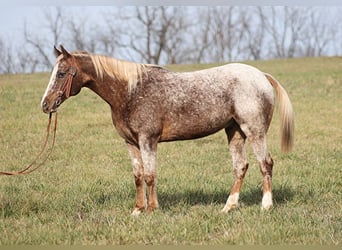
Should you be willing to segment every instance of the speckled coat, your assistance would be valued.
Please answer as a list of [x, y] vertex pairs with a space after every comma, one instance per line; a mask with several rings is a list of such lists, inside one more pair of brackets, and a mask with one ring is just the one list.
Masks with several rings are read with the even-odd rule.
[[[269, 209], [272, 205], [272, 191], [271, 184], [273, 161], [267, 149], [266, 136], [272, 117], [274, 106], [274, 89], [279, 96], [281, 119], [282, 143], [283, 151], [287, 151], [292, 147], [294, 120], [292, 106], [287, 94], [280, 84], [270, 75], [248, 65], [235, 63], [199, 71], [181, 73], [169, 71], [165, 68], [154, 65], [147, 65], [124, 62], [85, 53], [69, 53], [62, 46], [60, 51], [55, 48], [57, 59], [49, 84], [41, 103], [43, 111], [47, 113], [56, 112], [59, 106], [67, 99], [67, 95], [60, 91], [66, 83], [63, 74], [76, 69], [70, 88], [70, 96], [77, 95], [82, 87], [88, 87], [96, 93], [111, 106], [113, 123], [121, 137], [126, 141], [132, 162], [137, 194], [133, 215], [137, 215], [144, 211], [146, 207], [149, 212], [158, 207], [156, 187], [156, 161], [157, 143], [162, 142], [180, 140], [194, 139], [212, 134], [225, 128], [233, 161], [234, 177], [234, 183], [227, 201], [222, 211], [227, 212], [237, 206], [242, 182], [248, 167], [245, 150], [245, 140], [248, 139], [260, 165], [260, 169], [263, 176], [263, 190], [262, 209]], [[148, 189], [148, 202], [145, 194], [144, 182]], [[99, 78], [100, 69], [104, 70]]]

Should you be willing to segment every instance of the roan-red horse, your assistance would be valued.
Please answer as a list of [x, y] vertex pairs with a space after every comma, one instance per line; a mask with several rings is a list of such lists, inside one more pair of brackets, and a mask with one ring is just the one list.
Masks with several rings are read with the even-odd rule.
[[[263, 186], [262, 209], [268, 209], [272, 207], [272, 175], [273, 161], [267, 149], [266, 134], [272, 118], [274, 107], [274, 89], [278, 97], [281, 120], [281, 149], [286, 152], [290, 150], [293, 143], [294, 121], [294, 114], [290, 100], [286, 92], [277, 80], [270, 75], [248, 65], [236, 63], [193, 72], [172, 72], [160, 66], [130, 62], [84, 52], [76, 52], [70, 53], [62, 46], [58, 50], [55, 46], [55, 52], [57, 59], [47, 88], [41, 102], [42, 110], [46, 113], [56, 112], [59, 106], [67, 99], [78, 94], [83, 87], [89, 88], [110, 105], [113, 123], [119, 134], [126, 142], [132, 162], [136, 188], [136, 202], [132, 215], [138, 215], [146, 209], [149, 213], [158, 207], [156, 184], [156, 163], [157, 143], [162, 142], [193, 139], [210, 135], [220, 130], [225, 129], [233, 162], [233, 170], [234, 182], [227, 201], [221, 212], [228, 212], [237, 206], [242, 183], [248, 167], [245, 148], [245, 142], [247, 138], [259, 163], [263, 179]], [[148, 195], [148, 202], [145, 194], [144, 183], [146, 183]]]

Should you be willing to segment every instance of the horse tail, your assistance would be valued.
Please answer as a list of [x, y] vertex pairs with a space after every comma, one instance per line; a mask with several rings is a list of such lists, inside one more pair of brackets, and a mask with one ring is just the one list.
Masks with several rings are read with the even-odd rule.
[[270, 74], [264, 73], [266, 77], [276, 91], [279, 103], [280, 114], [281, 118], [281, 148], [283, 152], [289, 152], [291, 149], [293, 145], [294, 135], [294, 114], [291, 102], [287, 93], [285, 90], [277, 80], [272, 76]]

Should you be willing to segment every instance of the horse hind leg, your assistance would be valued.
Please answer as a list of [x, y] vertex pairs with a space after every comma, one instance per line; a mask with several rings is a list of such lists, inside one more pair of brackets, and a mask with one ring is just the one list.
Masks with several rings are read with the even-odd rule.
[[267, 157], [260, 164], [260, 169], [263, 176], [263, 192], [262, 205], [262, 209], [267, 210], [268, 210], [273, 206], [272, 197], [272, 178], [273, 160], [268, 152]]
[[259, 164], [261, 173], [263, 177], [263, 182], [262, 189], [263, 193], [262, 204], [262, 210], [269, 210], [273, 206], [272, 197], [272, 180], [273, 160], [270, 154], [267, 149], [266, 136], [266, 132], [254, 132], [246, 127], [242, 125], [241, 128], [246, 133], [247, 137], [250, 142], [251, 146]]
[[222, 212], [226, 213], [238, 206], [239, 195], [244, 178], [248, 168], [245, 146], [245, 141], [246, 137], [245, 135], [236, 122], [225, 130], [227, 135], [229, 145], [229, 149], [232, 157], [233, 165], [233, 170], [234, 182], [230, 192], [230, 194], [224, 207], [222, 210]]

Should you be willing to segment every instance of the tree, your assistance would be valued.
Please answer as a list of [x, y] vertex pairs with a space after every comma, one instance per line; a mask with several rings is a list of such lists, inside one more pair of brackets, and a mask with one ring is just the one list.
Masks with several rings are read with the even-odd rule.
[[245, 53], [245, 57], [255, 60], [260, 60], [263, 56], [264, 45], [265, 37], [265, 27], [261, 18], [258, 13], [258, 8], [260, 9], [261, 7], [255, 7], [252, 9], [250, 9], [240, 16], [240, 21], [242, 24], [246, 41]]
[[325, 54], [329, 44], [333, 41], [338, 41], [338, 39], [335, 39], [335, 36], [342, 27], [338, 24], [340, 23], [336, 21], [336, 25], [330, 25], [327, 23], [329, 20], [327, 15], [322, 16], [322, 12], [321, 9], [311, 8], [306, 11], [307, 13], [308, 24], [303, 32], [301, 43], [301, 47], [302, 47], [300, 56], [321, 56]]
[[97, 34], [97, 30], [99, 29], [98, 24], [92, 22], [88, 19], [87, 15], [82, 16], [78, 16], [74, 14], [68, 17], [66, 21], [66, 31], [68, 32], [68, 36], [67, 40], [69, 41], [69, 46], [77, 50], [83, 50], [94, 53], [97, 51], [99, 52], [100, 49], [98, 45], [99, 43], [99, 38]]
[[171, 8], [169, 6], [169, 14], [167, 11], [163, 12], [163, 17], [162, 15], [164, 25], [161, 30], [161, 33], [165, 32], [165, 43], [166, 43], [164, 51], [165, 57], [165, 63], [170, 64], [183, 63], [189, 60], [190, 53], [188, 53], [189, 49], [192, 45], [189, 41], [193, 41], [193, 37], [187, 33], [192, 25], [187, 18], [187, 10], [182, 8], [177, 7]]
[[219, 7], [212, 7], [210, 10], [209, 15], [211, 15], [211, 26], [210, 28], [213, 39], [213, 49], [212, 47], [213, 56], [212, 60], [219, 62], [230, 61], [237, 57], [240, 52], [241, 39], [242, 31], [241, 23], [239, 21], [239, 14], [238, 7], [234, 6], [221, 6]]
[[6, 44], [6, 42], [0, 36], [0, 73], [7, 73], [5, 74], [13, 73], [14, 71], [14, 60], [12, 52], [12, 49], [10, 45]]
[[159, 6], [140, 6], [134, 8], [130, 14], [123, 17], [126, 23], [127, 24], [123, 24], [125, 28], [121, 28], [119, 32], [121, 38], [120, 47], [126, 49], [129, 53], [134, 54], [139, 56], [141, 60], [147, 63], [160, 64], [161, 62], [172, 63], [176, 63], [183, 55], [180, 49], [185, 42], [185, 31], [189, 26], [183, 14], [183, 10], [179, 7]]
[[247, 31], [249, 31], [250, 40], [252, 36], [252, 26], [250, 26], [250, 12], [245, 9], [238, 6], [220, 6], [218, 7], [209, 7], [199, 12], [197, 25], [195, 27], [194, 31], [195, 37], [191, 40], [195, 41], [196, 48], [198, 52], [195, 58], [197, 62], [223, 62], [232, 61], [245, 58], [246, 53], [249, 53], [248, 48], [248, 36]]
[[223, 62], [250, 59], [256, 60], [274, 58], [283, 58], [305, 56], [342, 55], [342, 25], [340, 11], [340, 7], [256, 7], [226, 6], [204, 7], [146, 6], [129, 7], [108, 7], [108, 13], [88, 13], [81, 15], [79, 9], [73, 10], [60, 7], [43, 8], [40, 17], [41, 23], [24, 22], [23, 37], [23, 42], [13, 42], [0, 36], [0, 73], [33, 72], [50, 70], [53, 65], [55, 59], [52, 52], [53, 45], [65, 44], [70, 50], [85, 50], [96, 53], [101, 53], [130, 60], [156, 64], [197, 63]]
[[273, 57], [280, 58], [290, 58], [295, 56], [298, 51], [299, 42], [301, 38], [301, 34], [306, 26], [307, 24], [307, 19], [305, 15], [303, 15], [304, 12], [303, 8], [293, 7], [288, 7], [286, 6], [281, 8], [273, 6], [269, 8], [259, 8], [259, 14], [266, 31], [269, 35], [269, 44], [272, 46], [270, 51], [273, 55]]
[[[194, 23], [192, 26], [190, 35], [192, 36], [192, 39], [189, 39], [192, 43], [188, 50], [189, 56], [189, 61], [197, 63], [203, 63], [208, 61], [210, 52], [210, 47], [212, 44], [212, 38], [210, 30], [212, 21], [212, 15], [209, 14], [210, 10], [207, 6], [206, 8], [199, 8], [197, 12], [197, 17], [196, 15], [194, 19]], [[197, 23], [199, 27], [195, 28]]]
[[54, 58], [52, 55], [52, 46], [60, 43], [61, 39], [62, 32], [64, 28], [65, 24], [65, 20], [64, 11], [61, 7], [55, 7], [53, 8], [48, 8], [44, 9], [43, 14], [43, 19], [46, 20], [42, 28], [45, 32], [32, 32], [32, 30], [29, 31], [27, 23], [24, 24], [24, 37], [25, 41], [32, 49], [36, 53], [39, 63], [39, 68], [42, 70], [50, 69], [53, 65]]
[[18, 60], [16, 64], [16, 72], [25, 73], [33, 73], [37, 71], [37, 67], [39, 64], [39, 60], [28, 51], [27, 48], [23, 47], [19, 48], [21, 49], [17, 49], [16, 58], [18, 58]]

